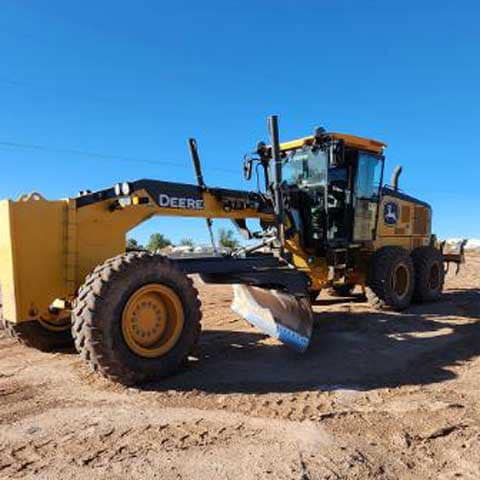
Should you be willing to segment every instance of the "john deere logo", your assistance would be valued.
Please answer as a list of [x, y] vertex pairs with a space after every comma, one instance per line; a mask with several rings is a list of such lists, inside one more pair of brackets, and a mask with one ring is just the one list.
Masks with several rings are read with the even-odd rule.
[[159, 196], [159, 202], [160, 207], [172, 208], [187, 209], [200, 210], [204, 209], [204, 203], [203, 199], [197, 199], [193, 198], [183, 197], [169, 196], [171, 195], [161, 193]]
[[397, 223], [398, 219], [398, 205], [394, 202], [389, 202], [384, 205], [384, 220], [387, 225], [393, 225]]

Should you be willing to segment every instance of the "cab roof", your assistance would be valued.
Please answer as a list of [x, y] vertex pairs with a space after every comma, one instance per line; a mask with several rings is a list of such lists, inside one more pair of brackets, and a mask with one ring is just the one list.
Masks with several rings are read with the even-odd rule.
[[[325, 136], [335, 140], [342, 140], [346, 146], [356, 149], [363, 150], [377, 154], [381, 154], [387, 145], [385, 143], [375, 140], [342, 133], [329, 132], [324, 134]], [[312, 144], [315, 138], [314, 136], [309, 136], [287, 142], [281, 143], [280, 147], [283, 152], [297, 149], [306, 144]]]

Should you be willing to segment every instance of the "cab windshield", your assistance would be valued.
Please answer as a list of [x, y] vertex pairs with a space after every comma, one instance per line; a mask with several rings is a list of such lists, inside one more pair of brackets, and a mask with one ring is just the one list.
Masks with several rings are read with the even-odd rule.
[[323, 185], [327, 184], [328, 160], [327, 152], [316, 149], [306, 148], [288, 152], [284, 168], [284, 177], [288, 184], [302, 186]]

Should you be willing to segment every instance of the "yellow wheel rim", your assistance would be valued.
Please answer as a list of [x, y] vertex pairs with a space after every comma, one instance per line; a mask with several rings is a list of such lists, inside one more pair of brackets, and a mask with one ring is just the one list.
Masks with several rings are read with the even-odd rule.
[[395, 269], [393, 273], [392, 281], [392, 285], [393, 289], [398, 296], [402, 298], [407, 294], [410, 286], [410, 275], [407, 267], [403, 264], [398, 264]]
[[142, 357], [149, 358], [159, 357], [167, 353], [175, 346], [182, 332], [184, 323], [184, 315], [182, 303], [177, 294], [169, 287], [159, 284], [148, 284], [133, 293], [124, 308], [122, 315], [122, 333], [129, 348], [136, 354]]

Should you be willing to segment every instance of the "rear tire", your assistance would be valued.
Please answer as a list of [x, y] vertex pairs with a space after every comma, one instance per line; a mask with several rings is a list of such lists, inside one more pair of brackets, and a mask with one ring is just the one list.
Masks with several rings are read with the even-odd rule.
[[414, 289], [415, 281], [413, 262], [410, 256], [406, 250], [400, 247], [392, 246], [387, 246], [380, 249], [373, 254], [371, 261], [369, 276], [366, 289], [366, 294], [368, 302], [376, 308], [385, 309], [391, 309], [400, 311], [406, 308], [410, 305]]
[[196, 346], [200, 333], [201, 313], [197, 290], [193, 286], [192, 281], [167, 258], [145, 252], [130, 252], [108, 260], [93, 271], [80, 289], [73, 313], [72, 328], [75, 345], [80, 354], [93, 370], [112, 380], [129, 385], [172, 374], [184, 364], [189, 354]]
[[413, 297], [415, 301], [420, 303], [437, 301], [441, 297], [444, 284], [444, 277], [443, 256], [439, 250], [429, 246], [416, 248], [411, 254], [415, 271], [415, 288]]

